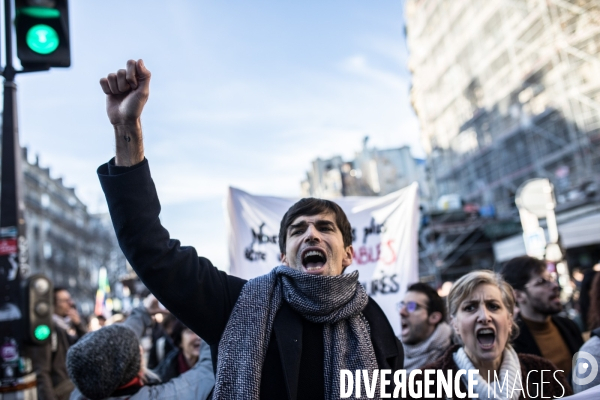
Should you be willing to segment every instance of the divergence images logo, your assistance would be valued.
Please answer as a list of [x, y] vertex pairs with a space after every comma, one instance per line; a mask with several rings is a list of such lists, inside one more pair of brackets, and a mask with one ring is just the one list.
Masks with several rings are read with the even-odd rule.
[[598, 363], [595, 358], [591, 354], [584, 351], [579, 352], [575, 353], [572, 359], [573, 369], [572, 367], [573, 383], [575, 384], [582, 385], [586, 385], [590, 383], [595, 379], [598, 374]]

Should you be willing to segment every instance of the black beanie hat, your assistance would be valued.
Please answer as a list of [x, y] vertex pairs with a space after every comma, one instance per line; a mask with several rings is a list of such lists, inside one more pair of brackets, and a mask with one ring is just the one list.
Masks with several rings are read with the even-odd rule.
[[99, 400], [109, 397], [115, 390], [129, 382], [137, 376], [140, 370], [141, 360], [139, 342], [133, 330], [121, 324], [115, 324], [100, 329], [94, 332], [89, 333], [84, 336], [68, 350], [66, 363], [69, 376], [81, 393], [91, 400]]

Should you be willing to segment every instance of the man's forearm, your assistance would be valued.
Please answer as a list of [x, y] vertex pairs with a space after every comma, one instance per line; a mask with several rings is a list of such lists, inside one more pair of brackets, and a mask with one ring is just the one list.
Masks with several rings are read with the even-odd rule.
[[144, 161], [144, 151], [141, 124], [139, 118], [136, 122], [130, 125], [114, 125], [115, 138], [116, 144], [116, 150], [115, 165], [129, 167]]

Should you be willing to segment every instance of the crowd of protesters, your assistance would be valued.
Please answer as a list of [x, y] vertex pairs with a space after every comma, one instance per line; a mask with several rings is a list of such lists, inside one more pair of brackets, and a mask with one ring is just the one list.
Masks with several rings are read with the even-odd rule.
[[[82, 400], [89, 399], [94, 400], [119, 398], [124, 396], [132, 400], [153, 399], [207, 399], [214, 385], [214, 377], [209, 346], [202, 346], [198, 340], [193, 345], [183, 345], [193, 348], [191, 358], [183, 357], [182, 362], [187, 364], [182, 371], [175, 366], [175, 372], [165, 376], [159, 376], [144, 365], [143, 349], [139, 340], [152, 326], [152, 315], [162, 311], [154, 299], [133, 310], [132, 314], [122, 324], [114, 324], [89, 333], [70, 348], [66, 362], [68, 372], [76, 387], [70, 399]], [[182, 348], [181, 354], [187, 354], [188, 350]], [[181, 336], [186, 328], [180, 331]]]
[[[214, 385], [213, 365], [210, 348], [202, 343], [201, 339], [163, 308], [159, 307], [156, 298], [150, 295], [126, 317], [108, 319], [103, 315], [93, 315], [87, 325], [85, 318], [80, 316], [67, 288], [57, 287], [54, 291], [54, 311], [51, 339], [43, 346], [28, 346], [27, 351], [37, 375], [38, 400], [107, 399], [124, 397], [132, 399], [207, 399]], [[159, 332], [149, 352], [160, 355], [154, 357], [155, 367], [150, 367], [150, 357], [145, 357], [141, 338]], [[161, 313], [161, 318], [154, 317]]]
[[[519, 257], [507, 263], [500, 274], [489, 271], [474, 271], [457, 280], [450, 291], [446, 302], [453, 331], [452, 345], [434, 349], [444, 354], [435, 360], [425, 359], [414, 368], [458, 371], [478, 369], [476, 388], [480, 398], [488, 398], [489, 393], [495, 393], [498, 398], [511, 398], [511, 394], [540, 393], [557, 398], [572, 394], [570, 382], [572, 357], [583, 343], [581, 333], [574, 322], [556, 315], [563, 310], [559, 297], [559, 287], [548, 271], [545, 262], [531, 257]], [[422, 298], [420, 318], [426, 321], [439, 312], [436, 304], [440, 299], [435, 292], [430, 291], [430, 298]], [[401, 312], [402, 337], [418, 336], [407, 331], [413, 329], [422, 329], [423, 325], [408, 324], [408, 303]], [[542, 376], [529, 376], [529, 371], [547, 371], [556, 378], [544, 380]], [[443, 325], [438, 324], [431, 334], [432, 337]], [[414, 286], [409, 288], [406, 297], [411, 296]], [[516, 382], [523, 386], [513, 386], [512, 382]], [[413, 314], [417, 312], [417, 308], [412, 307]], [[515, 313], [518, 304], [519, 316]], [[422, 342], [430, 340], [426, 336]], [[502, 385], [506, 381], [512, 385]]]
[[[162, 328], [153, 320], [153, 315], [163, 311], [155, 297], [148, 297], [124, 322], [107, 325], [82, 336], [81, 321], [65, 293], [58, 294], [55, 329], [68, 335], [62, 350], [46, 360], [45, 368], [57, 368], [49, 384], [63, 399], [69, 385], [71, 400], [133, 399], [265, 399], [330, 400], [340, 398], [340, 369], [373, 374], [377, 370], [398, 371], [424, 369], [451, 371], [478, 369], [476, 390], [479, 398], [505, 398], [518, 399], [533, 391], [552, 397], [564, 397], [598, 384], [600, 379], [582, 385], [573, 375], [571, 360], [582, 349], [598, 359], [600, 351], [600, 277], [590, 285], [587, 321], [593, 337], [584, 345], [581, 332], [575, 323], [562, 315], [559, 286], [543, 261], [524, 256], [507, 262], [500, 273], [482, 270], [470, 272], [456, 281], [445, 300], [424, 283], [411, 284], [399, 306], [401, 335], [397, 338], [386, 316], [358, 281], [358, 272], [343, 274], [352, 261], [352, 231], [344, 211], [332, 201], [304, 198], [290, 208], [281, 221], [279, 240], [281, 264], [266, 275], [248, 281], [223, 273], [189, 247], [185, 247], [171, 238], [159, 219], [160, 205], [144, 152], [140, 116], [149, 95], [150, 73], [142, 62], [130, 60], [125, 68], [100, 80], [106, 99], [107, 114], [115, 132], [116, 157], [97, 169], [121, 249], [142, 281], [177, 319], [165, 318]], [[153, 347], [145, 351], [140, 339], [146, 333], [151, 331]], [[553, 381], [539, 375], [530, 377], [529, 371], [551, 371]], [[502, 385], [505, 379], [522, 384], [516, 391]], [[423, 385], [423, 375], [417, 375], [417, 382]], [[377, 384], [374, 397], [382, 395]], [[467, 382], [459, 380], [463, 393]]]
[[[589, 309], [587, 321], [591, 336], [585, 344], [577, 324], [565, 316], [558, 283], [542, 261], [531, 257], [518, 257], [508, 262], [499, 273], [488, 271], [474, 271], [457, 280], [445, 299], [427, 283], [410, 284], [398, 308], [401, 322], [399, 338], [404, 348], [404, 367], [408, 373], [415, 369], [458, 370], [478, 369], [477, 391], [481, 399], [490, 391], [508, 399], [507, 386], [500, 385], [507, 377], [510, 382], [519, 374], [524, 386], [516, 390], [534, 392], [542, 390], [546, 396], [561, 397], [580, 392], [600, 384], [600, 376], [583, 385], [573, 381], [573, 356], [580, 351], [590, 353], [600, 365], [600, 273], [593, 276], [588, 295]], [[161, 307], [152, 294], [122, 322], [98, 326], [94, 331], [86, 329], [85, 319], [79, 315], [67, 289], [58, 287], [55, 291], [55, 311], [52, 341], [35, 353], [34, 362], [38, 375], [38, 399], [110, 399], [124, 397], [132, 399], [210, 399], [215, 383], [214, 361], [210, 349], [199, 336]], [[556, 371], [555, 380], [527, 377], [528, 371]], [[144, 357], [141, 339], [145, 335], [152, 338], [148, 357]], [[576, 365], [591, 360], [581, 358], [576, 361]]]
[[[490, 367], [497, 371], [501, 383], [507, 374], [521, 374], [524, 379], [526, 371], [537, 370], [558, 371], [559, 380], [546, 382], [544, 393], [559, 397], [582, 392], [600, 384], [600, 375], [581, 385], [582, 379], [572, 379], [577, 376], [579, 364], [586, 364], [579, 372], [583, 371], [594, 362], [581, 353], [589, 353], [596, 363], [600, 365], [600, 273], [594, 273], [587, 296], [579, 299], [589, 310], [586, 320], [591, 336], [585, 344], [582, 333], [577, 324], [565, 315], [560, 298], [560, 287], [544, 261], [524, 256], [509, 261], [498, 274], [488, 271], [475, 271], [464, 276], [454, 283], [446, 300], [447, 309], [440, 306], [443, 300], [436, 291], [423, 284], [415, 284], [410, 286], [399, 308], [401, 320], [401, 339], [405, 348], [405, 368], [410, 369], [434, 369], [453, 370], [475, 368], [480, 370], [480, 388], [487, 389], [487, 385], [498, 384], [484, 380]], [[496, 354], [479, 351], [496, 339], [502, 351]], [[446, 311], [453, 330], [446, 329], [444, 316]]]

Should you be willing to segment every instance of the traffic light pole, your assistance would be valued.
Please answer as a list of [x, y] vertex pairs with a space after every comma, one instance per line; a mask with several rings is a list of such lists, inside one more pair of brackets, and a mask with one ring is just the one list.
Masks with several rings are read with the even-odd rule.
[[2, 335], [2, 349], [0, 353], [0, 375], [2, 391], [8, 391], [17, 385], [22, 375], [19, 371], [19, 360], [21, 359], [23, 330], [22, 300], [20, 295], [21, 277], [18, 262], [18, 252], [19, 222], [24, 222], [19, 213], [19, 154], [19, 145], [17, 123], [15, 72], [12, 62], [12, 43], [11, 0], [4, 0], [4, 10], [6, 65], [2, 74], [4, 78], [2, 132], [0, 202], [0, 274], [2, 281], [2, 292], [1, 307], [10, 311], [0, 320], [0, 331]]
[[0, 299], [0, 391], [2, 399], [19, 398], [27, 392], [35, 391], [35, 376], [31, 377], [31, 363], [25, 359], [23, 341], [25, 334], [24, 329], [23, 300], [21, 292], [21, 276], [28, 273], [27, 246], [25, 235], [25, 223], [23, 215], [24, 206], [22, 192], [21, 149], [19, 143], [15, 76], [17, 72], [13, 65], [12, 24], [12, 0], [4, 0], [4, 12], [6, 65], [2, 73], [4, 79], [1, 152], [0, 215], [0, 290], [1, 294]]

